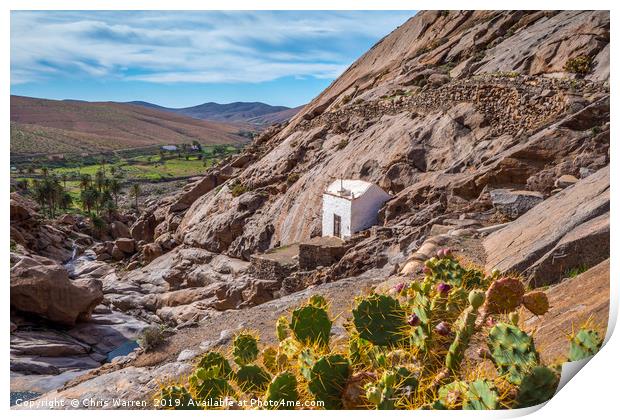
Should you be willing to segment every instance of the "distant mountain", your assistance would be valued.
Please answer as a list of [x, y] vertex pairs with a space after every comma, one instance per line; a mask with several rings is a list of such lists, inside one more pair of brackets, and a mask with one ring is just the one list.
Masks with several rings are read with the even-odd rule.
[[247, 129], [247, 124], [237, 124], [199, 120], [167, 111], [163, 108], [148, 107], [110, 102], [92, 102], [69, 100], [60, 101], [32, 98], [12, 95], [10, 116], [11, 124], [11, 154], [17, 156], [32, 155], [46, 153], [89, 153], [143, 147], [155, 145], [190, 143], [195, 140], [203, 144], [222, 144], [243, 143], [249, 140], [239, 134]]
[[129, 104], [176, 113], [198, 119], [214, 121], [241, 123], [248, 123], [261, 126], [279, 123], [286, 121], [296, 114], [302, 107], [290, 108], [283, 106], [274, 106], [259, 102], [237, 102], [226, 104], [222, 104], [210, 102], [195, 106], [183, 108], [169, 108], [142, 101], [134, 101]]

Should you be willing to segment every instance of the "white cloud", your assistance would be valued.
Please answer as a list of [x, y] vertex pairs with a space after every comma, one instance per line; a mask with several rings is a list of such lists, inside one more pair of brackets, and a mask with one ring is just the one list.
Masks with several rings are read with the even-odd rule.
[[100, 12], [24, 12], [11, 13], [11, 68], [12, 84], [17, 84], [50, 79], [56, 77], [83, 77], [146, 81], [158, 83], [203, 82], [262, 82], [288, 76], [295, 77], [335, 78], [367, 47], [406, 20], [413, 13], [399, 12]]

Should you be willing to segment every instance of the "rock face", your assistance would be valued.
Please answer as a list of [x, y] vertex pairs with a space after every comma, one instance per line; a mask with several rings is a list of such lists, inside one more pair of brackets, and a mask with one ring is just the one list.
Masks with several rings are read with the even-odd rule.
[[574, 278], [565, 279], [560, 283], [548, 289], [547, 293], [550, 303], [550, 311], [541, 318], [533, 316], [525, 320], [524, 324], [529, 331], [537, 330], [534, 336], [537, 348], [543, 349], [542, 357], [546, 362], [551, 363], [566, 355], [567, 349], [566, 334], [588, 323], [604, 335], [607, 326], [609, 314], [610, 286], [610, 269], [609, 260], [607, 259]]
[[79, 320], [86, 320], [91, 316], [92, 310], [103, 300], [102, 285], [98, 280], [86, 279], [71, 281], [66, 270], [52, 261], [42, 257], [32, 258], [23, 256], [11, 269], [11, 279], [10, 298], [12, 307], [21, 311], [36, 314], [55, 322], [68, 325], [73, 325]]
[[487, 269], [497, 268], [502, 271], [513, 271], [524, 274], [534, 287], [558, 282], [567, 270], [583, 267], [590, 267], [609, 257], [609, 166], [555, 195], [533, 208], [508, 226], [492, 234], [485, 240], [484, 245], [487, 252]]
[[502, 213], [511, 218], [516, 218], [523, 214], [536, 205], [543, 201], [544, 197], [541, 193], [532, 191], [514, 191], [506, 189], [495, 189], [490, 192], [491, 200], [495, 208]]
[[[325, 187], [336, 177], [368, 180], [394, 193], [394, 198], [384, 206], [382, 225], [394, 228], [394, 237], [416, 240], [428, 231], [425, 225], [439, 215], [472, 207], [491, 209], [488, 192], [494, 189], [525, 190], [511, 211], [514, 218], [553, 190], [555, 180], [562, 175], [578, 175], [581, 167], [597, 170], [608, 164], [608, 95], [605, 80], [576, 79], [563, 69], [567, 61], [580, 55], [599, 56], [609, 41], [609, 14], [605, 12], [466, 12], [421, 12], [377, 44], [285, 126], [265, 132], [239, 157], [212, 170], [209, 179], [220, 183], [204, 180], [210, 190], [194, 200], [175, 230], [176, 242], [245, 259], [271, 248], [307, 240], [320, 232], [320, 197]], [[597, 73], [604, 60], [592, 60], [592, 74]]]

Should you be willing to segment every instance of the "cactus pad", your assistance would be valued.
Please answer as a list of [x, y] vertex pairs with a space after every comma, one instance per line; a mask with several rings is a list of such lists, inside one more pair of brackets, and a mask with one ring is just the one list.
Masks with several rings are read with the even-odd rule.
[[249, 334], [242, 334], [237, 335], [233, 343], [233, 355], [235, 363], [241, 366], [254, 362], [257, 358], [259, 353], [257, 339], [253, 336]]
[[559, 383], [559, 375], [550, 368], [543, 366], [536, 366], [523, 378], [518, 388], [518, 392], [516, 402], [516, 408], [522, 408], [541, 404], [552, 398], [556, 391]]
[[347, 383], [349, 376], [349, 363], [342, 355], [328, 355], [320, 358], [314, 365], [311, 372], [311, 378], [308, 384], [308, 388], [317, 400], [323, 401], [325, 409], [337, 409], [342, 408], [342, 403], [341, 396]]
[[264, 392], [271, 380], [269, 374], [264, 370], [258, 366], [254, 365], [244, 365], [235, 373], [235, 381], [241, 390], [246, 393], [251, 393]]
[[232, 369], [228, 361], [220, 353], [211, 351], [205, 354], [198, 363], [197, 368], [204, 368], [208, 376], [214, 378], [221, 378], [228, 379], [232, 374]]
[[228, 383], [226, 379], [210, 376], [210, 373], [203, 368], [198, 368], [188, 379], [192, 395], [200, 401], [208, 401], [218, 399], [229, 395], [233, 395], [234, 391]]
[[498, 394], [491, 381], [484, 380], [476, 380], [476, 381], [469, 383], [465, 401], [463, 405], [463, 409], [472, 410], [492, 410], [497, 408], [498, 398]]
[[490, 330], [487, 341], [489, 350], [500, 375], [505, 375], [507, 380], [512, 383], [518, 385], [531, 368], [538, 365], [539, 357], [534, 345], [533, 339], [527, 334], [514, 325], [503, 323], [499, 323]]
[[544, 315], [549, 309], [549, 303], [548, 298], [545, 292], [541, 291], [533, 291], [526, 293], [523, 297], [522, 305], [535, 315], [540, 316]]
[[592, 356], [598, 352], [602, 344], [602, 341], [599, 335], [596, 331], [589, 329], [580, 329], [575, 335], [571, 337], [568, 357], [569, 361], [577, 361]]
[[503, 314], [511, 312], [518, 308], [521, 304], [525, 292], [525, 288], [520, 280], [516, 278], [504, 277], [492, 282], [486, 292], [486, 298], [483, 310], [489, 314]]
[[[278, 404], [273, 408], [282, 409], [294, 409], [295, 406], [291, 404], [297, 401], [299, 397], [297, 389], [297, 381], [295, 375], [289, 372], [283, 372], [278, 375], [272, 380], [267, 389], [266, 398], [269, 402]], [[278, 405], [282, 401], [289, 404], [282, 405]]]
[[326, 311], [322, 308], [311, 305], [307, 305], [299, 308], [294, 311], [291, 319], [290, 328], [297, 341], [305, 345], [314, 345], [325, 346], [328, 344], [332, 323]]
[[393, 346], [402, 342], [411, 329], [407, 323], [406, 314], [397, 300], [389, 296], [373, 294], [359, 301], [357, 307], [353, 309], [353, 319], [355, 327], [360, 337], [376, 345], [383, 346]]
[[194, 400], [189, 392], [185, 387], [173, 385], [161, 389], [159, 398], [160, 402], [159, 409], [175, 410], [195, 410], [200, 409], [199, 403]]
[[276, 335], [279, 341], [284, 341], [289, 335], [288, 320], [283, 316], [277, 320], [276, 325]]
[[319, 295], [314, 295], [310, 297], [308, 301], [308, 305], [314, 306], [318, 308], [321, 308], [327, 310], [328, 306], [328, 304], [326, 300], [323, 296]]

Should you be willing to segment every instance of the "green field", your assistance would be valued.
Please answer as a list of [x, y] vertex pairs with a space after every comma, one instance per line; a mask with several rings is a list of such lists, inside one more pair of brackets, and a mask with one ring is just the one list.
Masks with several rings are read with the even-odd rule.
[[155, 183], [188, 178], [205, 174], [208, 169], [222, 159], [238, 152], [241, 147], [233, 145], [224, 146], [203, 146], [202, 151], [186, 152], [162, 152], [156, 148], [149, 152], [121, 157], [117, 155], [106, 156], [104, 160], [95, 159], [91, 156], [67, 161], [40, 161], [24, 164], [11, 168], [11, 176], [14, 182], [26, 180], [31, 186], [32, 180], [43, 178], [44, 168], [51, 175], [57, 175], [68, 193], [72, 196], [74, 203], [79, 203], [80, 193], [80, 180], [83, 175], [90, 175], [93, 180], [99, 170], [104, 170], [107, 177], [116, 177], [125, 188], [134, 183], [144, 184]]

